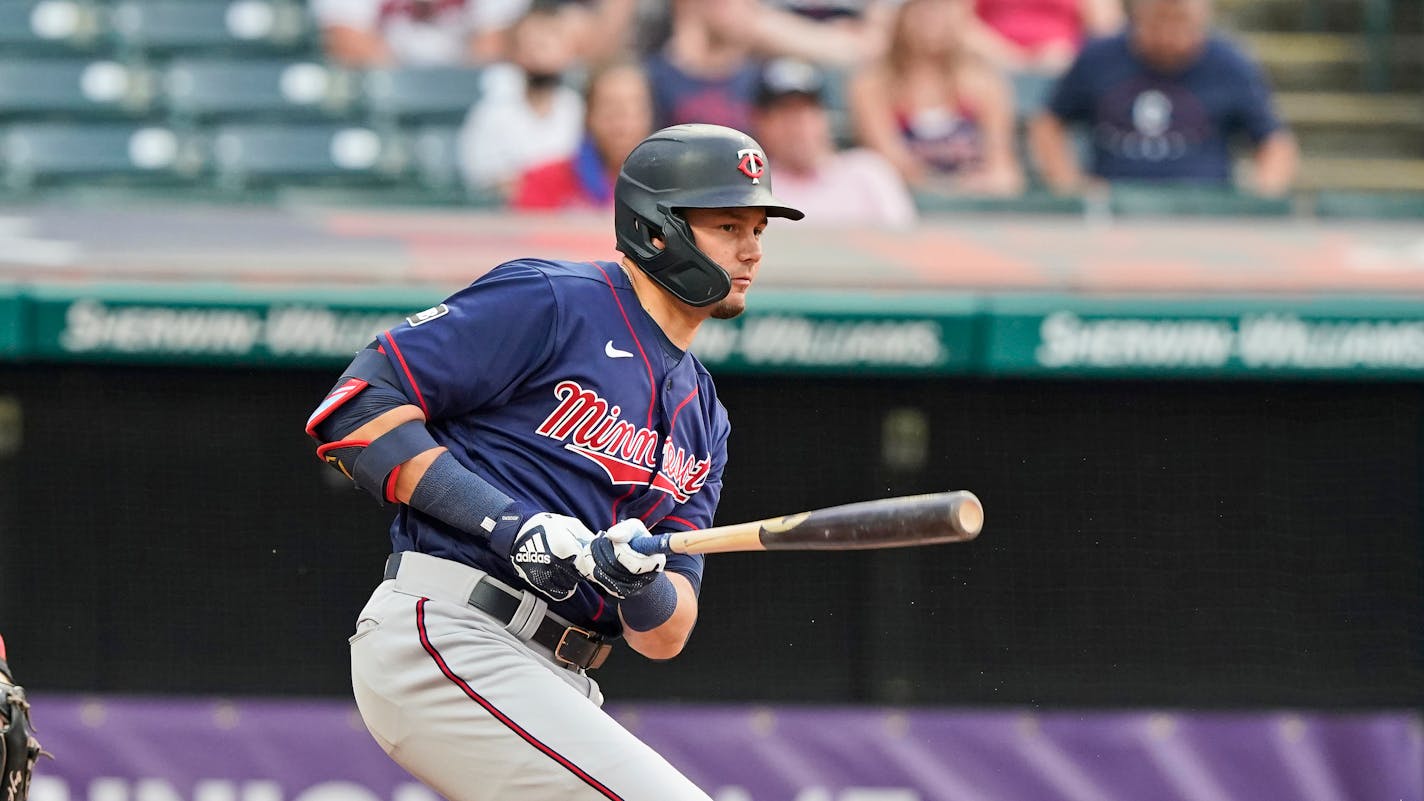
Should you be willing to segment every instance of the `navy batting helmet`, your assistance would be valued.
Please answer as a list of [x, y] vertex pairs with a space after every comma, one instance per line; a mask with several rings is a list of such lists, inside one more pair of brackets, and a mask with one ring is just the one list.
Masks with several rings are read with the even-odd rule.
[[[691, 229], [679, 211], [690, 208], [763, 207], [769, 216], [800, 220], [805, 214], [782, 203], [772, 195], [771, 176], [763, 150], [751, 137], [734, 129], [712, 124], [684, 124], [657, 131], [637, 145], [624, 161], [614, 189], [615, 227], [618, 249], [632, 259], [653, 280], [689, 306], [708, 306], [726, 297], [732, 286], [727, 272], [696, 247]], [[652, 243], [655, 236], [665, 243], [661, 250]]]

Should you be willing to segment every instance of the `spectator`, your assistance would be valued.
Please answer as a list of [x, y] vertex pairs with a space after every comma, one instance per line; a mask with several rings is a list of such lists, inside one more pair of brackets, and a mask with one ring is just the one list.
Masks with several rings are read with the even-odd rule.
[[1014, 107], [1012, 90], [1005, 76], [965, 46], [963, 36], [970, 15], [969, 0], [904, 0], [893, 24], [890, 50], [883, 61], [854, 75], [849, 83], [851, 117], [858, 139], [887, 158], [915, 189], [1009, 196], [1022, 190], [1023, 176], [1014, 152]]
[[613, 186], [622, 163], [634, 146], [652, 133], [652, 103], [645, 73], [637, 63], [624, 61], [606, 65], [591, 73], [585, 92], [585, 134], [577, 152], [571, 157], [537, 166], [521, 175], [510, 205], [519, 210], [589, 209], [611, 205]]
[[530, 166], [569, 156], [576, 149], [583, 130], [583, 100], [577, 92], [562, 83], [563, 75], [575, 62], [575, 43], [557, 10], [536, 6], [517, 22], [511, 31], [512, 63], [487, 67], [481, 99], [472, 107], [459, 134], [459, 157], [466, 184], [473, 188], [507, 191], [514, 180]]
[[750, 108], [759, 70], [751, 55], [756, 16], [759, 12], [759, 0], [671, 0], [671, 34], [661, 51], [650, 56], [646, 64], [652, 90], [658, 128], [681, 123], [714, 123], [745, 131], [749, 126]]
[[915, 223], [916, 211], [908, 189], [892, 165], [876, 152], [859, 148], [838, 152], [833, 141], [830, 121], [824, 105], [825, 77], [810, 63], [780, 58], [769, 63], [763, 71], [756, 97], [753, 118], [755, 137], [777, 169], [775, 189], [779, 198], [805, 212], [807, 224], [831, 226], [860, 225], [904, 228]]
[[969, 29], [969, 41], [973, 47], [1003, 69], [1018, 73], [1030, 73], [1056, 76], [1067, 68], [1086, 40], [1108, 36], [1118, 32], [1125, 20], [1121, 0], [975, 0], [976, 15]]
[[828, 66], [851, 67], [875, 61], [883, 56], [888, 43], [894, 0], [764, 0], [762, 9], [754, 18], [756, 22], [755, 48], [766, 56], [789, 56]]
[[1249, 188], [1262, 195], [1277, 196], [1289, 190], [1299, 161], [1295, 141], [1274, 111], [1270, 91], [1260, 70], [1236, 47], [1211, 31], [1211, 0], [1136, 0], [1131, 4], [1132, 24], [1125, 33], [1089, 44], [1058, 83], [1046, 110], [1031, 121], [1030, 146], [1046, 183], [1060, 193], [1083, 189], [1084, 180], [1065, 126], [1081, 123], [1090, 133], [1092, 175], [1110, 181], [1170, 181], [1231, 186], [1233, 161], [1228, 146], [1233, 135], [1243, 133], [1253, 143], [1255, 174]]
[[324, 47], [329, 59], [354, 69], [397, 65], [422, 66], [441, 66], [489, 62], [502, 53], [504, 31], [529, 7], [529, 0], [311, 0], [311, 8], [322, 31]]

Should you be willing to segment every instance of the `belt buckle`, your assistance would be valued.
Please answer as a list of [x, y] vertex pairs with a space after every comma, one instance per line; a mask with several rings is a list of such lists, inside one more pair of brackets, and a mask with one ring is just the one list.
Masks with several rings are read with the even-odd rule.
[[[601, 642], [601, 637], [593, 632], [574, 626], [569, 626], [563, 632], [554, 650], [555, 659], [565, 664], [581, 669], [598, 668], [603, 662], [612, 647]], [[593, 648], [592, 652], [581, 657], [565, 655], [565, 646], [570, 644], [569, 640], [570, 634], [575, 634], [582, 638], [583, 642]]]

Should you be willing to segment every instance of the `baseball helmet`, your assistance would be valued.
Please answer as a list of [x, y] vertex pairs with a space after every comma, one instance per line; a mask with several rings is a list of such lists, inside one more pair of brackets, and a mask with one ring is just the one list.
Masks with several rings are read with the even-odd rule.
[[[749, 136], [732, 128], [709, 124], [683, 124], [659, 130], [638, 144], [624, 161], [614, 187], [615, 227], [618, 249], [634, 261], [651, 279], [688, 305], [702, 307], [725, 299], [731, 288], [730, 275], [696, 246], [691, 229], [680, 211], [691, 208], [763, 207], [768, 216], [800, 220], [805, 214], [773, 197], [770, 172], [762, 148]], [[661, 250], [652, 243], [655, 236], [665, 242]]]

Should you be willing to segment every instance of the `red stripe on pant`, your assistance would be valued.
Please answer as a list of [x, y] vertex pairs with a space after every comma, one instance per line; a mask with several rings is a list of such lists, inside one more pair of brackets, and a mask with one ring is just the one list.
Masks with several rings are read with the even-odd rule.
[[611, 801], [624, 801], [621, 797], [589, 775], [583, 770], [526, 731], [473, 689], [461, 678], [454, 673], [430, 641], [425, 625], [424, 610], [427, 598], [421, 598], [416, 605], [417, 625], [422, 646], [435, 662], [443, 674], [469, 697], [519, 737], [546, 755]]

